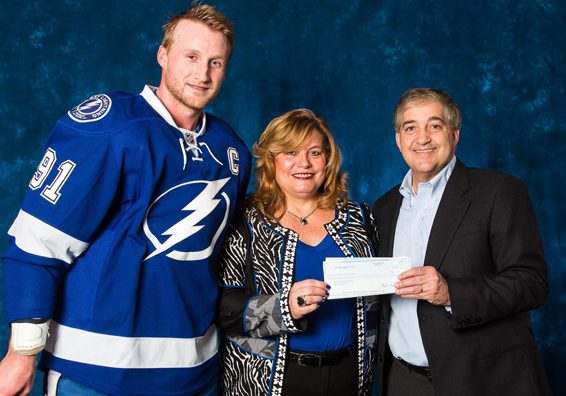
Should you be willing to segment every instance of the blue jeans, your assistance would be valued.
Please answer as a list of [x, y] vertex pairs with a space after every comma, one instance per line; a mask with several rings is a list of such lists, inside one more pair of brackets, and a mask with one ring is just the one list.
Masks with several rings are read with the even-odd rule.
[[[48, 396], [109, 396], [99, 392], [74, 381], [57, 373], [50, 371], [46, 376], [44, 387], [44, 394]], [[209, 383], [205, 389], [194, 396], [217, 396], [217, 380], [215, 379]], [[54, 382], [51, 385], [51, 390], [50, 387], [50, 382]], [[56, 387], [54, 391], [52, 389]], [[49, 393], [50, 389], [51, 393]]]

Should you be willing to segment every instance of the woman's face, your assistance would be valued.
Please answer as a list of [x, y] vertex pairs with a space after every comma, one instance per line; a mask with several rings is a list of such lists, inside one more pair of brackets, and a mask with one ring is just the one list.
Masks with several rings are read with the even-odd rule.
[[294, 151], [285, 152], [277, 154], [274, 159], [275, 167], [275, 178], [277, 183], [284, 193], [286, 198], [297, 199], [310, 199], [318, 196], [318, 191], [324, 180], [326, 163], [327, 159], [323, 144], [323, 136], [318, 132], [314, 132], [311, 137], [305, 144]]

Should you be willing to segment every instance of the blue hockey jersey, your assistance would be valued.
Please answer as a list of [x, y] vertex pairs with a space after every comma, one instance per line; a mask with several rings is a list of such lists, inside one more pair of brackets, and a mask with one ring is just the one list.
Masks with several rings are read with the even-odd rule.
[[130, 395], [189, 395], [198, 391], [216, 376], [217, 356], [217, 335], [214, 318], [217, 299], [216, 258], [238, 199], [244, 196], [249, 179], [251, 164], [250, 154], [244, 143], [227, 123], [209, 114], [203, 114], [198, 131], [179, 129], [151, 87], [146, 86], [141, 95], [114, 93], [95, 95], [72, 109], [57, 122], [47, 142], [44, 155], [32, 179], [21, 209], [9, 231], [9, 248], [4, 258], [5, 303], [9, 321], [25, 318], [51, 318], [50, 336], [39, 366], [44, 369], [52, 369], [103, 393]]

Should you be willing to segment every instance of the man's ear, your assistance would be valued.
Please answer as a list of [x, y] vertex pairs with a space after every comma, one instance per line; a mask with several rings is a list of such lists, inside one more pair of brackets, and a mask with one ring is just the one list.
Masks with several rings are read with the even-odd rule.
[[395, 131], [395, 138], [396, 144], [400, 151], [401, 148], [400, 143], [400, 133], [399, 131]]
[[166, 68], [167, 64], [168, 57], [167, 50], [163, 45], [160, 45], [157, 54], [157, 59], [158, 63], [162, 68]]
[[459, 141], [459, 135], [460, 131], [461, 130], [457, 129], [453, 132], [454, 136], [454, 146], [458, 146], [457, 145]]

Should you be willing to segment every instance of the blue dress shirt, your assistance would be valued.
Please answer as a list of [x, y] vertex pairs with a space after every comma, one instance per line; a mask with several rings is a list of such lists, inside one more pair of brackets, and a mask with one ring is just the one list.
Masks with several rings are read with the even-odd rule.
[[[394, 257], [406, 256], [411, 257], [411, 267], [423, 266], [431, 228], [441, 199], [448, 180], [456, 163], [456, 156], [432, 179], [425, 183], [419, 183], [417, 194], [412, 190], [412, 173], [410, 169], [404, 179], [399, 190], [403, 198], [396, 227], [393, 252]], [[391, 299], [391, 316], [388, 340], [392, 355], [416, 366], [428, 366], [428, 361], [424, 348], [420, 332], [417, 314], [417, 299], [408, 299], [393, 295]]]

